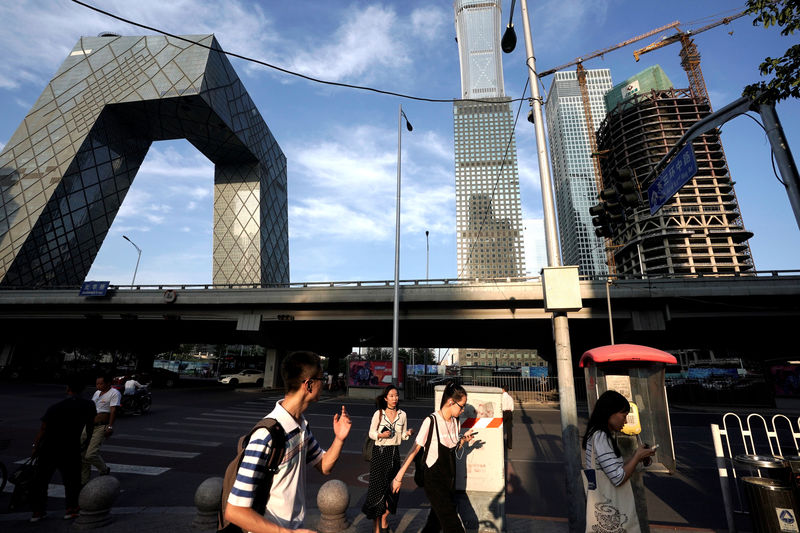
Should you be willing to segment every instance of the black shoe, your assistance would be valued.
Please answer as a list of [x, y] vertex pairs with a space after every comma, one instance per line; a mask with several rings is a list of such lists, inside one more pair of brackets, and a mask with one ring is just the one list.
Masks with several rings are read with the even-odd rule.
[[105, 470], [102, 474], [103, 475], [110, 475], [111, 470], [110, 467], [107, 466]]

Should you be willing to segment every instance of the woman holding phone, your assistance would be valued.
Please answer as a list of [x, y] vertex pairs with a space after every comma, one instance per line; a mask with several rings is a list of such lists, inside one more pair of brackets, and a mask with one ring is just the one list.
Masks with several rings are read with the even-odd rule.
[[396, 513], [399, 495], [392, 492], [390, 484], [400, 467], [399, 447], [401, 440], [407, 440], [413, 433], [413, 429], [407, 429], [407, 417], [405, 412], [399, 409], [399, 399], [398, 390], [392, 385], [388, 385], [376, 399], [378, 409], [372, 417], [369, 429], [369, 437], [375, 441], [370, 468], [368, 493], [362, 511], [367, 517], [374, 520], [374, 533], [388, 533], [388, 515]]
[[474, 438], [472, 429], [459, 438], [459, 424], [458, 419], [467, 402], [467, 394], [463, 387], [450, 382], [446, 385], [440, 404], [440, 409], [425, 419], [422, 424], [414, 447], [392, 481], [392, 491], [397, 494], [401, 487], [404, 474], [414, 458], [427, 443], [428, 433], [432, 431], [429, 448], [426, 452], [424, 464], [424, 491], [430, 502], [431, 508], [427, 521], [420, 533], [436, 533], [440, 531], [447, 533], [464, 533], [465, 529], [458, 515], [454, 499], [455, 463], [455, 452]]
[[613, 512], [622, 527], [618, 530], [627, 533], [639, 532], [640, 528], [635, 509], [634, 496], [630, 485], [626, 483], [635, 470], [638, 463], [654, 455], [655, 449], [640, 445], [628, 460], [624, 461], [615, 440], [613, 434], [622, 430], [631, 407], [627, 399], [615, 390], [608, 390], [599, 397], [590, 416], [582, 443], [585, 453], [586, 468], [594, 470], [596, 477], [596, 487], [610, 496], [601, 509], [593, 509], [590, 501], [587, 497], [587, 532], [596, 520], [595, 513], [606, 514]]

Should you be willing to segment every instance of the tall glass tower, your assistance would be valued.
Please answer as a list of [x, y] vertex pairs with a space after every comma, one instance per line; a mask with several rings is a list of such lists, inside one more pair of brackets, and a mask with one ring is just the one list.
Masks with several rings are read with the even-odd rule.
[[457, 230], [457, 261], [459, 278], [498, 278], [521, 277], [525, 275], [522, 220], [513, 115], [509, 98], [504, 95], [502, 65], [499, 44], [501, 14], [499, 0], [456, 0], [454, 4], [461, 73], [461, 100], [454, 102], [455, 171]]
[[[576, 72], [572, 71], [556, 72], [545, 105], [547, 125], [554, 179], [562, 255], [565, 265], [578, 265], [581, 275], [603, 275], [608, 272], [604, 239], [596, 236], [588, 209], [597, 203], [597, 177], [594, 169], [581, 94]], [[591, 129], [593, 136], [605, 117], [605, 93], [613, 87], [609, 69], [585, 70], [592, 124]]]

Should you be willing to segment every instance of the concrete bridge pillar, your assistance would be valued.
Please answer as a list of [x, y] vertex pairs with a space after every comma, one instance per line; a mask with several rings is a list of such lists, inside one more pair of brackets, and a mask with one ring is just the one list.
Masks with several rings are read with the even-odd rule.
[[278, 370], [277, 366], [278, 362], [278, 351], [274, 348], [266, 348], [265, 353], [264, 380], [263, 387], [267, 389], [273, 389], [277, 387], [277, 376]]

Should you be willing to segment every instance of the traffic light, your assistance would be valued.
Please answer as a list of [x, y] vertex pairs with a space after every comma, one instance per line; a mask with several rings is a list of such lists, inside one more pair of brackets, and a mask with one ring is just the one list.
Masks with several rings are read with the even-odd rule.
[[618, 198], [624, 209], [638, 207], [640, 203], [640, 199], [637, 184], [632, 172], [630, 169], [618, 169], [614, 174], [615, 187], [618, 194]]
[[589, 212], [592, 217], [592, 223], [595, 227], [595, 232], [598, 237], [610, 237], [611, 235], [610, 223], [611, 224], [610, 216], [607, 210], [607, 205], [604, 201], [598, 204], [589, 208]]

